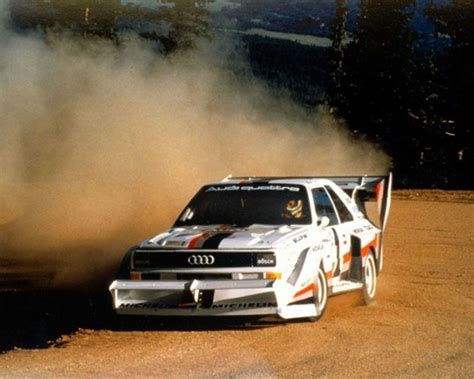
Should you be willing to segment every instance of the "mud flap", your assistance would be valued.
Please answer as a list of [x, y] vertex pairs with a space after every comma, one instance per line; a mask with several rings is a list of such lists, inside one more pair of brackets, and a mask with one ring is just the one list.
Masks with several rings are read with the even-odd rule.
[[362, 282], [362, 276], [363, 270], [362, 266], [361, 247], [361, 241], [358, 237], [351, 235], [351, 262], [349, 272], [349, 280], [353, 281]]

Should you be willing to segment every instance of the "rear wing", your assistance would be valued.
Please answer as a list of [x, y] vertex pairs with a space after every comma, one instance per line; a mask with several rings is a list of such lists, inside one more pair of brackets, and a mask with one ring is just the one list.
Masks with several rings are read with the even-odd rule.
[[365, 176], [343, 177], [326, 177], [334, 182], [350, 196], [354, 199], [360, 208], [366, 213], [365, 203], [369, 201], [376, 201], [380, 221], [381, 229], [384, 230], [387, 222], [391, 201], [392, 175], [390, 172], [388, 176]]

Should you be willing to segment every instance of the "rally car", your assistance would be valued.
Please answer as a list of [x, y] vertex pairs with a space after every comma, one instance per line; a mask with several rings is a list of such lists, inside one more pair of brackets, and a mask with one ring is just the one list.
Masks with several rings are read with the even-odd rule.
[[[361, 290], [366, 303], [373, 302], [376, 290], [376, 279], [383, 266], [382, 238], [390, 207], [391, 175], [385, 176], [340, 177], [227, 177], [223, 181], [203, 186], [185, 208], [171, 228], [131, 249], [124, 257], [118, 278], [110, 286], [115, 312], [120, 315], [243, 316], [277, 315], [284, 319], [299, 318], [318, 320], [325, 311], [329, 296], [353, 290]], [[374, 200], [377, 205], [378, 220], [370, 221], [365, 203]]]

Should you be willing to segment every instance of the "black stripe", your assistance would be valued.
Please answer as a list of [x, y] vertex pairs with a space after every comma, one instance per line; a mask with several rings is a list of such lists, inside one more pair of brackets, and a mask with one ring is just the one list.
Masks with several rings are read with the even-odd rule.
[[223, 233], [219, 233], [209, 238], [202, 244], [201, 248], [204, 249], [216, 249], [218, 248], [221, 241], [226, 238], [233, 234], [233, 232], [225, 232]]
[[338, 235], [335, 229], [333, 228], [331, 228], [333, 232], [335, 240], [336, 248], [336, 254], [337, 260], [335, 272], [333, 274], [334, 277], [336, 277], [340, 275], [341, 274], [340, 265], [341, 264], [340, 257], [341, 252], [340, 249], [340, 244]]

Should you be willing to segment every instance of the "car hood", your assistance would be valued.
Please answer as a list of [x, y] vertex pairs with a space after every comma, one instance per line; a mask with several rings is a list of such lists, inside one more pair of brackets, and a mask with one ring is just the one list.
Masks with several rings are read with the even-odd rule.
[[243, 228], [225, 227], [217, 225], [213, 226], [198, 226], [173, 228], [145, 242], [146, 245], [157, 245], [163, 248], [204, 249], [239, 249], [256, 248], [261, 249], [270, 248], [274, 248], [278, 245], [290, 241], [297, 242], [302, 239], [307, 238], [308, 225], [280, 225], [276, 226], [264, 225], [253, 225]]

